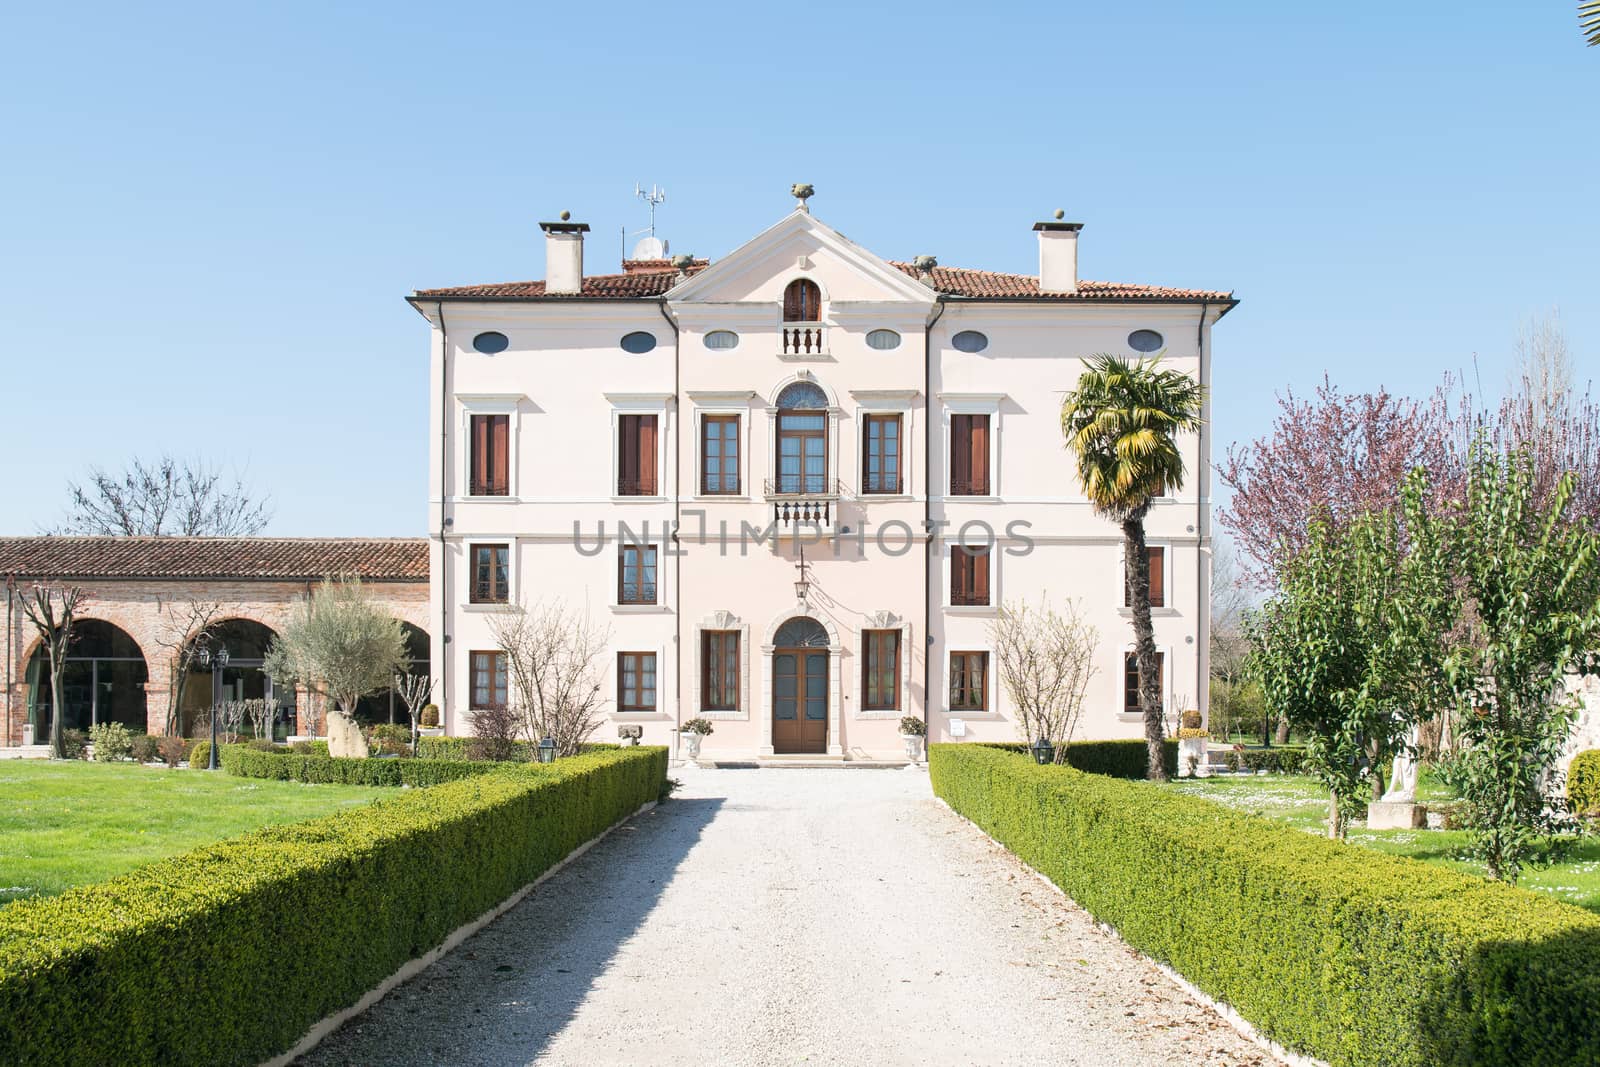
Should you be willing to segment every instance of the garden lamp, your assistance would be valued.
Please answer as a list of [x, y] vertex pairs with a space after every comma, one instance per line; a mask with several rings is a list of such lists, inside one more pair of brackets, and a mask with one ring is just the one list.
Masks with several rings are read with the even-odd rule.
[[1031, 746], [1031, 750], [1037, 763], [1042, 766], [1054, 762], [1054, 747], [1042, 734], [1037, 741]]
[[218, 706], [221, 702], [222, 682], [222, 672], [229, 660], [229, 654], [225, 646], [219, 647], [214, 654], [207, 645], [199, 650], [198, 657], [202, 667], [210, 667], [212, 674], [212, 703], [210, 717], [210, 746], [208, 756], [208, 770], [218, 770], [218, 735], [217, 730]]
[[556, 745], [552, 737], [547, 735], [539, 743], [537, 749], [539, 762], [543, 764], [553, 763], [556, 755]]

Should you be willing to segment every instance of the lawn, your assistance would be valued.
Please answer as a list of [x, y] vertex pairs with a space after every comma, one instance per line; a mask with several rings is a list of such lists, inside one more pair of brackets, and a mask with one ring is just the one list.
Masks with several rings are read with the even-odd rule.
[[[1262, 816], [1278, 819], [1306, 832], [1325, 833], [1328, 794], [1315, 780], [1305, 776], [1272, 775], [1251, 777], [1229, 776], [1174, 781], [1169, 788]], [[1600, 839], [1588, 837], [1580, 839], [1561, 863], [1525, 868], [1518, 885], [1600, 913]], [[1402, 855], [1483, 876], [1487, 872], [1483, 863], [1463, 857], [1469, 837], [1465, 831], [1423, 830], [1368, 831], [1359, 823], [1350, 828], [1349, 843], [1396, 855]], [[1424, 775], [1418, 785], [1420, 803], [1449, 799], [1447, 791]]]
[[235, 778], [222, 773], [71, 761], [8, 760], [0, 763], [0, 904], [21, 897], [53, 895], [75, 885], [101, 881], [157, 859], [181, 853], [202, 844], [272, 824], [300, 821], [395, 793], [385, 788], [303, 784]]

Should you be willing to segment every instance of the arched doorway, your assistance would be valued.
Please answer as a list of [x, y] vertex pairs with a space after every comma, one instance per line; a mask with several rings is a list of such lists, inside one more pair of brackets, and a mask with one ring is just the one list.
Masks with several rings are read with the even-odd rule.
[[[395, 723], [405, 725], [409, 723], [406, 707], [398, 694], [391, 689], [385, 689], [361, 698], [357, 705], [356, 720], [364, 724]], [[406, 643], [408, 663], [402, 668], [408, 673], [426, 675], [430, 673], [431, 644], [428, 633], [409, 623], [402, 622]]]
[[[138, 734], [147, 731], [146, 683], [149, 675], [142, 651], [131, 636], [113, 624], [99, 620], [87, 619], [75, 622], [62, 677], [63, 729], [87, 730], [99, 723], [119, 722]], [[26, 670], [28, 721], [33, 725], [35, 742], [43, 744], [49, 736], [53, 706], [49, 657], [42, 645], [34, 651]]]
[[785, 622], [774, 634], [772, 660], [772, 740], [775, 753], [826, 753], [828, 744], [829, 658], [830, 637], [823, 625], [808, 617], [796, 617]]
[[[225, 647], [229, 657], [227, 665], [221, 670], [220, 700], [266, 699], [274, 708], [270, 733], [274, 740], [285, 740], [292, 731], [295, 718], [296, 695], [293, 687], [276, 685], [262, 668], [264, 657], [276, 634], [271, 628], [254, 620], [235, 618], [220, 622], [209, 629], [203, 640], [213, 650]], [[184, 735], [191, 735], [200, 715], [211, 707], [214, 699], [212, 670], [200, 663], [198, 657], [190, 657], [190, 671], [183, 681], [179, 709]]]

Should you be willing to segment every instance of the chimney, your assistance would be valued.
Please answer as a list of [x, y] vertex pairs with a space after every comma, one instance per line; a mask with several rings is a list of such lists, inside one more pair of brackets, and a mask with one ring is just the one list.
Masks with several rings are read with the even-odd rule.
[[1081, 223], [1060, 221], [1064, 218], [1064, 211], [1058, 209], [1054, 213], [1054, 221], [1036, 223], [1033, 228], [1037, 232], [1039, 240], [1039, 283], [1041, 292], [1075, 294], [1078, 290], [1078, 271], [1077, 256], [1078, 234], [1082, 227]]
[[559, 222], [543, 222], [539, 224], [546, 235], [546, 293], [553, 295], [578, 295], [581, 291], [583, 272], [583, 234], [591, 228], [587, 224], [570, 222], [570, 211], [561, 211]]

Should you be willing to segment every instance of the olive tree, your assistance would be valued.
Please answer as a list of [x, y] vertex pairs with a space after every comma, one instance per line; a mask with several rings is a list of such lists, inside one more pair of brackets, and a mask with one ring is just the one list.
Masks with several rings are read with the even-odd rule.
[[1094, 659], [1099, 640], [1098, 630], [1084, 618], [1077, 603], [1069, 600], [1059, 613], [1044, 598], [1036, 608], [1022, 601], [1003, 605], [996, 620], [990, 626], [999, 679], [1017, 716], [1017, 726], [1025, 742], [1043, 738], [1055, 745], [1057, 763], [1066, 760], [1066, 748], [1081, 714], [1090, 679], [1095, 675]]
[[283, 629], [273, 640], [264, 659], [264, 668], [279, 684], [299, 683], [331, 700], [335, 707], [328, 711], [330, 740], [334, 737], [334, 725], [354, 730], [354, 712], [361, 697], [385, 689], [409, 661], [401, 621], [367, 595], [358, 578], [326, 579], [312, 594], [297, 600]]

